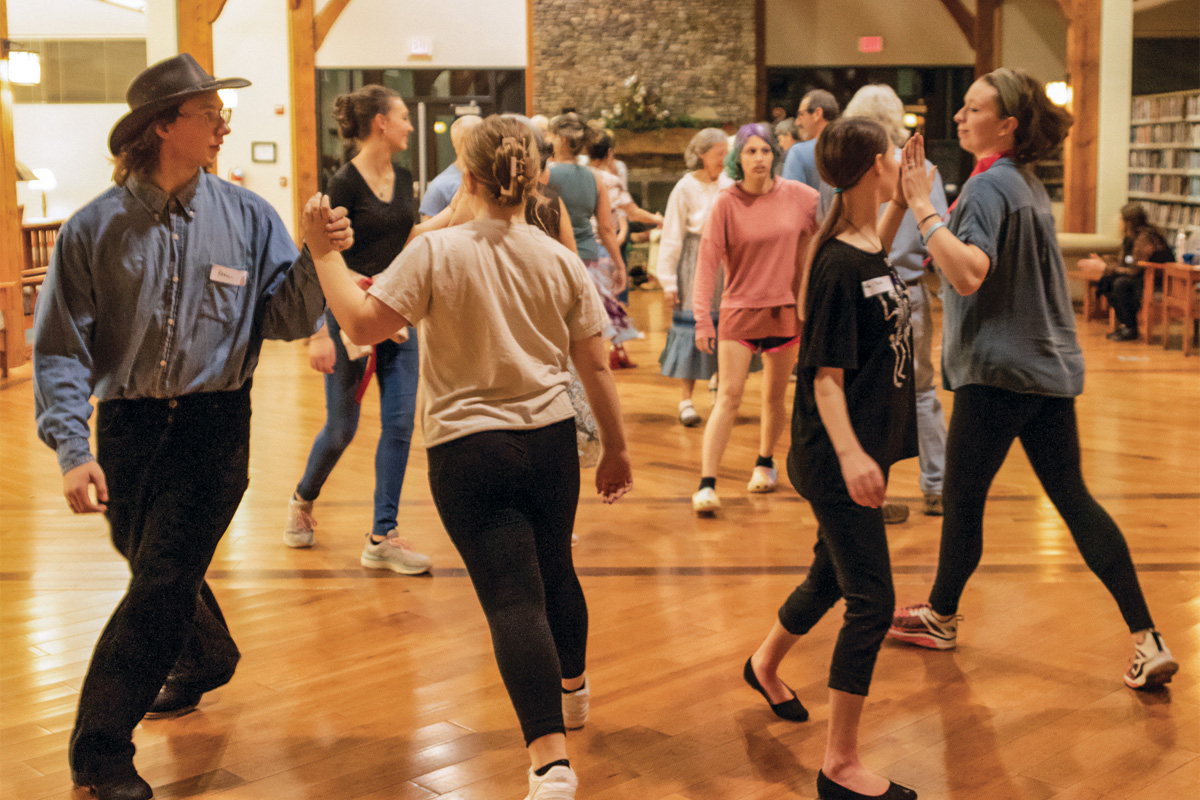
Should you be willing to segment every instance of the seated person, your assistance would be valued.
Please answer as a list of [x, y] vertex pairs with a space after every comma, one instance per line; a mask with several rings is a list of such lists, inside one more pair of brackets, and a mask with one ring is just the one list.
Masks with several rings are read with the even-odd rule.
[[1105, 298], [1113, 309], [1117, 320], [1117, 328], [1106, 337], [1115, 341], [1129, 341], [1139, 339], [1138, 314], [1141, 307], [1144, 283], [1141, 268], [1136, 265], [1140, 261], [1165, 263], [1173, 260], [1172, 252], [1160, 231], [1148, 221], [1144, 207], [1137, 203], [1128, 203], [1121, 210], [1123, 234], [1123, 244], [1116, 259], [1102, 257], [1094, 253], [1078, 262], [1079, 269], [1104, 269], [1104, 274], [1096, 288], [1097, 296]]

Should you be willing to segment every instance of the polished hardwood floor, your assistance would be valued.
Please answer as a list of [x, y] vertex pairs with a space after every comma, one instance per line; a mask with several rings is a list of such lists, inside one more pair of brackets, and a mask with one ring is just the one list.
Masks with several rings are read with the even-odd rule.
[[[1108, 343], [1101, 323], [1079, 323], [1089, 369], [1086, 394], [1078, 401], [1085, 471], [1091, 487], [1128, 536], [1155, 619], [1184, 668], [1165, 692], [1136, 694], [1120, 681], [1132, 648], [1114, 603], [1087, 568], [1016, 446], [991, 489], [983, 564], [965, 593], [958, 651], [941, 653], [884, 644], [862, 726], [863, 754], [870, 767], [916, 788], [924, 799], [1178, 800], [1200, 795], [1200, 361], [1153, 345]], [[357, 557], [370, 517], [378, 399], [368, 394], [360, 433], [317, 502], [318, 547], [296, 552], [280, 542], [287, 501], [324, 414], [321, 378], [308, 368], [300, 345], [268, 343], [255, 380], [251, 488], [208, 573], [245, 657], [232, 684], [206, 695], [196, 714], [142, 724], [135, 733], [138, 767], [161, 798], [517, 800], [525, 795], [527, 758], [494, 662], [482, 613], [429, 497], [424, 450], [415, 445], [401, 505], [404, 534], [436, 562], [433, 577], [410, 578], [360, 569]], [[580, 502], [576, 556], [591, 611], [592, 719], [567, 739], [584, 798], [597, 800], [766, 800], [814, 797], [827, 720], [826, 673], [841, 614], [837, 608], [798, 645], [782, 673], [813, 713], [804, 725], [779, 721], [741, 680], [741, 668], [809, 561], [816, 525], [808, 506], [789, 487], [764, 497], [744, 493], [757, 442], [757, 381], [751, 387], [720, 476], [724, 510], [716, 519], [696, 519], [688, 502], [697, 480], [702, 429], [684, 429], [674, 421], [677, 388], [656, 373], [668, 318], [657, 293], [635, 293], [632, 312], [648, 338], [628, 348], [640, 366], [617, 375], [636, 470], [634, 492], [610, 508], [587, 492]], [[35, 437], [29, 367], [22, 367], [0, 390], [0, 797], [24, 800], [83, 798], [68, 778], [66, 745], [91, 647], [126, 583], [127, 568], [110, 546], [103, 518], [68, 513], [53, 455]], [[900, 601], [924, 600], [935, 566], [940, 523], [920, 513], [915, 459], [894, 468], [890, 495], [915, 505], [910, 521], [888, 529]], [[696, 407], [707, 417], [711, 397], [700, 387]]]

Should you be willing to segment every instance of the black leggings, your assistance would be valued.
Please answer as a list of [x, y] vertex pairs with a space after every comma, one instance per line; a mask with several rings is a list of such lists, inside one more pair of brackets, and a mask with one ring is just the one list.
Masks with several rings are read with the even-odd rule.
[[790, 634], [806, 634], [840, 598], [845, 597], [846, 603], [842, 628], [834, 648], [828, 685], [831, 689], [865, 696], [868, 692], [877, 656], [894, 612], [895, 600], [885, 528], [881, 510], [857, 505], [847, 496], [812, 502], [811, 506], [819, 524], [813, 560], [805, 581], [794, 590], [779, 610], [779, 622]]
[[1133, 276], [1127, 275], [1114, 275], [1111, 280], [1101, 284], [1100, 294], [1106, 298], [1113, 309], [1116, 318], [1119, 323], [1133, 330], [1138, 330], [1138, 314], [1141, 307], [1144, 288], [1144, 278], [1140, 275]]
[[565, 732], [561, 708], [561, 680], [584, 674], [588, 625], [586, 602], [572, 562], [571, 539], [580, 486], [579, 468], [574, 419], [537, 429], [484, 431], [429, 448], [428, 465], [432, 495], [443, 524], [463, 560], [489, 624], [499, 670], [517, 714], [527, 745], [541, 736]]
[[962, 591], [981, 559], [983, 516], [988, 490], [1014, 439], [1019, 437], [1039, 482], [1066, 523], [1088, 567], [1096, 574], [1113, 596], [1131, 633], [1154, 627], [1124, 537], [1108, 513], [1091, 496], [1083, 480], [1074, 399], [1017, 393], [989, 386], [971, 385], [957, 389], [948, 433], [942, 534], [937, 576], [929, 599], [934, 610], [942, 615], [956, 614]]

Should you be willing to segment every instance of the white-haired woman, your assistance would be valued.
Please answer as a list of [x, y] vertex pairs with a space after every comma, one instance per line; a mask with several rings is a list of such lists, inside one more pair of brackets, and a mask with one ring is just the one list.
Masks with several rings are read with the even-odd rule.
[[[911, 305], [920, 472], [919, 485], [924, 497], [924, 514], [941, 517], [947, 431], [945, 418], [934, 383], [934, 373], [931, 356], [933, 333], [929, 292], [920, 280], [926, 271], [927, 249], [922, 243], [917, 219], [910, 209], [903, 217], [889, 253], [889, 259], [906, 286]], [[904, 125], [904, 109], [902, 101], [890, 85], [872, 84], [859, 89], [844, 110], [844, 116], [870, 118], [880, 123], [896, 146], [895, 157], [899, 160], [901, 149], [910, 136]], [[940, 174], [934, 171], [929, 198], [933, 211], [940, 217], [947, 213], [947, 202]], [[887, 503], [884, 508], [885, 522], [901, 522], [909, 516], [907, 506]], [[933, 163], [927, 160], [924, 165], [927, 171], [933, 170]]]
[[[724, 173], [724, 161], [728, 151], [727, 137], [721, 129], [707, 128], [698, 132], [686, 146], [685, 159], [690, 171], [683, 176], [671, 192], [664, 217], [658, 260], [658, 278], [663, 290], [664, 302], [672, 308], [672, 323], [660, 358], [661, 374], [680, 381], [681, 393], [677, 420], [686, 427], [694, 427], [703, 421], [694, 409], [692, 398], [696, 380], [710, 380], [717, 370], [717, 356], [699, 350], [695, 343], [695, 319], [692, 309], [693, 291], [701, 234], [719, 191], [731, 185], [734, 181]], [[720, 293], [714, 291], [710, 306], [715, 318], [719, 309]], [[715, 285], [722, 285], [719, 277]]]

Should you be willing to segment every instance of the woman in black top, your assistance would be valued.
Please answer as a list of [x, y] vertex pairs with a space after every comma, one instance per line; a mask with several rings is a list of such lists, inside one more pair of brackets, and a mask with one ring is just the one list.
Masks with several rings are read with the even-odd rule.
[[[866, 770], [858, 755], [858, 725], [878, 651], [887, 631], [895, 599], [882, 511], [888, 472], [894, 461], [918, 455], [909, 303], [905, 287], [886, 257], [907, 205], [898, 189], [899, 166], [887, 133], [879, 123], [866, 118], [843, 118], [828, 125], [817, 142], [816, 159], [821, 178], [836, 188], [835, 200], [810, 252], [805, 312], [787, 472], [794, 486], [809, 501], [819, 525], [813, 560], [806, 579], [786, 600], [770, 633], [744, 667], [745, 680], [763, 695], [778, 716], [795, 721], [807, 720], [807, 711], [777, 673], [781, 661], [800, 636], [808, 632], [839, 599], [846, 598], [845, 620], [833, 654], [829, 677], [830, 715], [826, 752], [817, 781], [819, 797], [833, 800], [883, 797], [892, 800], [915, 798], [916, 793]], [[891, 199], [886, 212], [877, 224], [879, 206]]]
[[1137, 266], [1139, 261], [1166, 263], [1173, 261], [1174, 257], [1165, 239], [1157, 228], [1148, 221], [1144, 207], [1138, 203], [1128, 203], [1121, 210], [1123, 234], [1123, 243], [1115, 263], [1111, 263], [1094, 253], [1079, 262], [1080, 267], [1094, 266], [1105, 271], [1096, 288], [1097, 295], [1106, 298], [1113, 309], [1117, 320], [1117, 328], [1106, 337], [1115, 341], [1131, 341], [1139, 338], [1138, 319], [1144, 290], [1143, 269]]
[[[312, 506], [323, 485], [357, 431], [364, 378], [371, 360], [380, 387], [381, 431], [375, 462], [374, 522], [360, 555], [361, 566], [413, 575], [428, 571], [431, 561], [397, 535], [397, 512], [413, 433], [418, 379], [418, 348], [415, 335], [404, 330], [375, 346], [373, 355], [348, 352], [336, 320], [327, 312], [324, 327], [309, 340], [310, 365], [325, 376], [327, 420], [312, 447], [303, 477], [291, 499], [284, 541], [289, 547], [310, 547], [314, 542]], [[413, 235], [417, 212], [410, 171], [393, 163], [393, 155], [404, 150], [413, 127], [405, 103], [395, 92], [382, 86], [370, 85], [335, 100], [335, 114], [342, 137], [355, 143], [357, 153], [331, 179], [327, 192], [333, 202], [347, 209], [356, 233], [354, 246], [342, 253], [349, 268], [367, 279], [385, 270]]]

